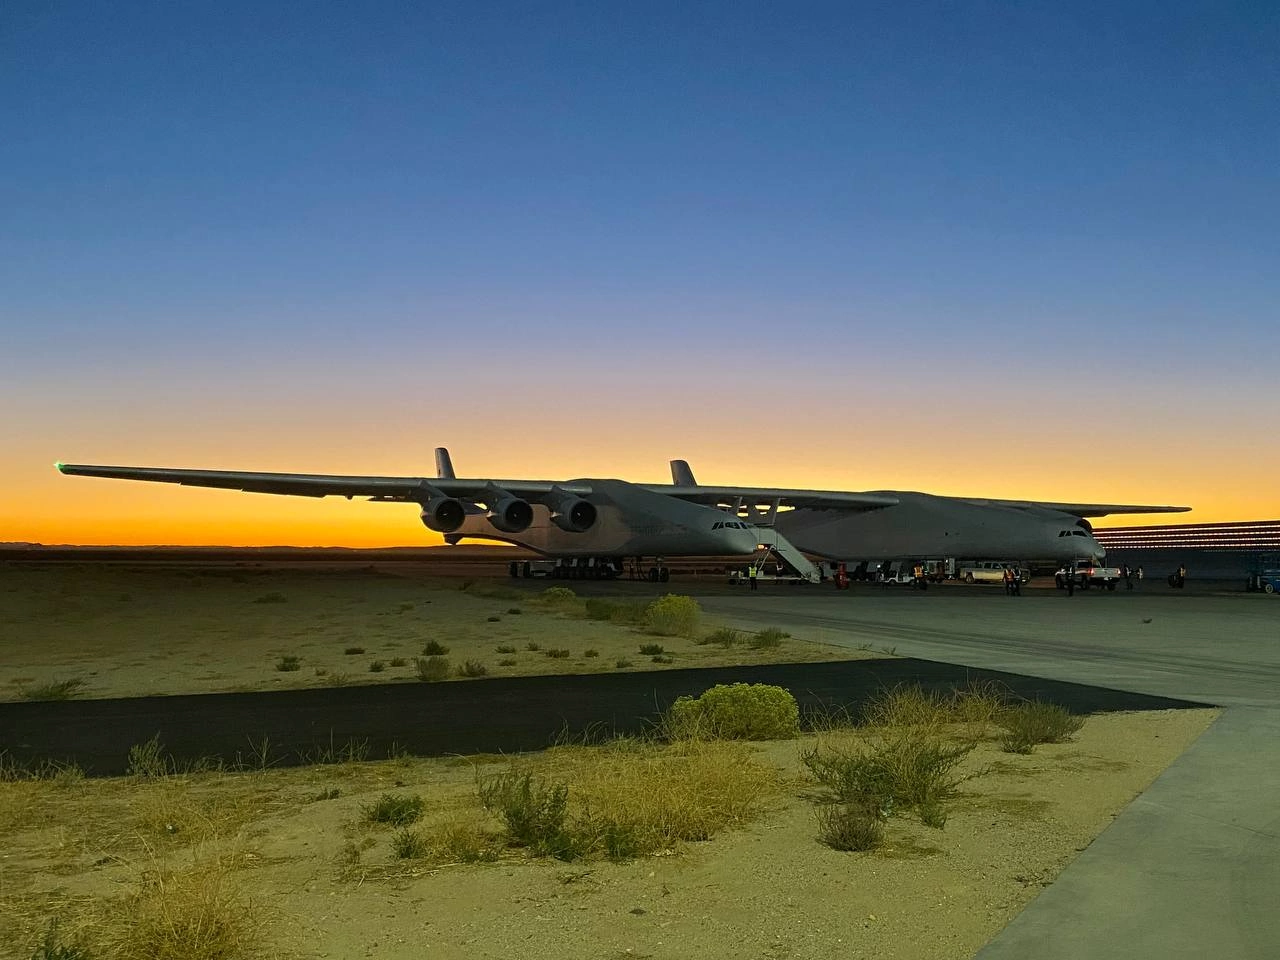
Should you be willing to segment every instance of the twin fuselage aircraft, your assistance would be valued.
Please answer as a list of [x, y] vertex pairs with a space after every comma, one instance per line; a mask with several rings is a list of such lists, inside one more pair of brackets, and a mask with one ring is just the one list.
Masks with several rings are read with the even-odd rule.
[[566, 481], [458, 479], [446, 448], [436, 448], [436, 477], [345, 476], [62, 464], [56, 466], [63, 474], [158, 482], [282, 495], [363, 497], [376, 502], [414, 502], [420, 506], [422, 523], [452, 543], [467, 539], [507, 542], [553, 557], [629, 558], [663, 556], [748, 556], [769, 539], [766, 530], [774, 530], [802, 552], [833, 562], [910, 558], [1027, 559], [1067, 561], [1079, 558], [1101, 559], [1105, 551], [1094, 538], [1087, 518], [1115, 514], [1184, 512], [1190, 507], [1063, 503], [976, 499], [896, 491], [849, 492], [697, 485], [686, 461], [671, 461], [672, 484], [643, 484], [614, 479], [583, 479]]

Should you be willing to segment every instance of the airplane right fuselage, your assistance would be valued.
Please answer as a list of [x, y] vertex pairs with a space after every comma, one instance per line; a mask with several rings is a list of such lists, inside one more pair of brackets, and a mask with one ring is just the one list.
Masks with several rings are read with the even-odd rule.
[[1103, 551], [1084, 522], [1074, 516], [1049, 510], [974, 503], [962, 499], [893, 491], [900, 502], [895, 506], [861, 512], [843, 512], [802, 508], [778, 514], [777, 529], [800, 550], [835, 560], [945, 557], [1004, 560], [1015, 559], [1069, 560], [1079, 557], [1102, 557]]

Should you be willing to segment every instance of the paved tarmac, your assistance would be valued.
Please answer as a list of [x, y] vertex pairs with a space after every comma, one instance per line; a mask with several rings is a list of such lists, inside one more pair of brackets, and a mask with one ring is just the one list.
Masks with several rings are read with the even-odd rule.
[[834, 662], [495, 679], [444, 683], [397, 683], [326, 689], [0, 704], [0, 748], [23, 767], [46, 761], [74, 762], [91, 775], [118, 775], [127, 772], [129, 748], [157, 736], [168, 754], [180, 762], [209, 758], [246, 763], [294, 764], [345, 751], [351, 744], [373, 759], [401, 749], [420, 756], [518, 752], [544, 748], [558, 740], [576, 741], [590, 735], [639, 733], [652, 727], [660, 712], [681, 695], [697, 695], [718, 683], [770, 683], [792, 690], [803, 710], [857, 711], [859, 704], [879, 691], [909, 682], [947, 692], [972, 680], [993, 679], [1018, 696], [1058, 703], [1077, 713], [1193, 706], [1183, 701], [905, 658]]
[[955, 586], [894, 593], [863, 585], [852, 590], [776, 588], [751, 595], [716, 592], [701, 599], [708, 612], [744, 626], [779, 625], [803, 637], [845, 645], [891, 646], [904, 655], [1217, 704], [1226, 708], [1219, 720], [1140, 797], [1049, 887], [978, 955], [979, 960], [1131, 960], [1135, 958], [1280, 958], [1280, 598], [1246, 594], [1214, 596], [1146, 584], [1135, 593], [1088, 591], [1070, 597], [1052, 589], [1024, 591], [1023, 597], [1005, 597], [999, 587]]

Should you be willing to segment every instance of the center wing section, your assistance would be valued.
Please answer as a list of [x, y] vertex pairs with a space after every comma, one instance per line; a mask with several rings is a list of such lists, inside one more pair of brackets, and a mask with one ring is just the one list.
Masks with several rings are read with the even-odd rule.
[[689, 502], [725, 508], [754, 505], [785, 508], [799, 508], [856, 511], [874, 510], [897, 505], [901, 500], [892, 494], [825, 491], [780, 488], [720, 487], [699, 485], [639, 485], [645, 489]]
[[328, 475], [70, 464], [58, 463], [56, 468], [65, 475], [85, 476], [166, 483], [271, 494], [314, 497], [341, 496], [348, 498], [365, 497], [375, 501], [420, 502], [439, 492], [451, 497], [485, 501], [496, 488], [534, 502], [568, 493], [585, 496], [591, 493], [591, 485], [580, 481], [568, 483], [536, 480], [510, 480]]

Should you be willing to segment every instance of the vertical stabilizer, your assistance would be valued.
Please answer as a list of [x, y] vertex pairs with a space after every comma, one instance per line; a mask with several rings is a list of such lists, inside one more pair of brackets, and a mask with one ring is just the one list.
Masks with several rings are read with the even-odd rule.
[[670, 461], [670, 466], [673, 485], [683, 487], [693, 487], [698, 485], [687, 461], [680, 459]]
[[454, 470], [448, 449], [444, 447], [435, 447], [436, 475], [438, 479], [456, 479]]

